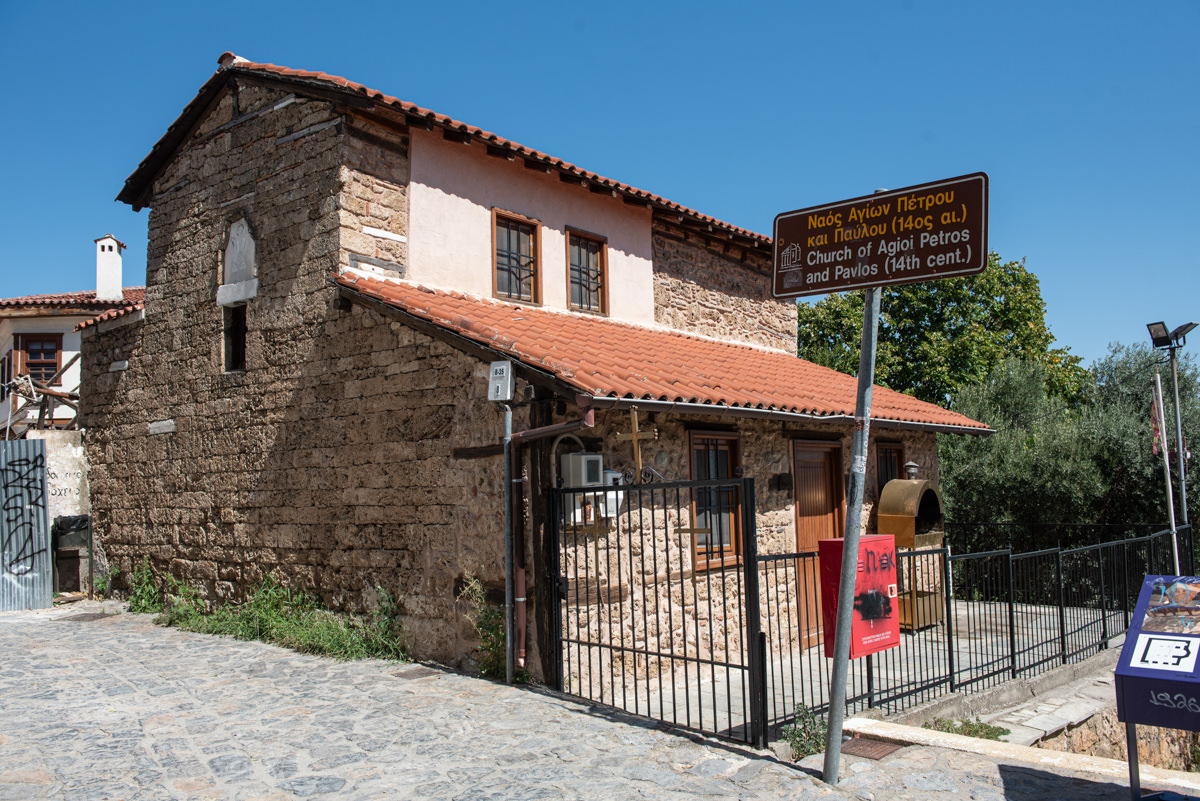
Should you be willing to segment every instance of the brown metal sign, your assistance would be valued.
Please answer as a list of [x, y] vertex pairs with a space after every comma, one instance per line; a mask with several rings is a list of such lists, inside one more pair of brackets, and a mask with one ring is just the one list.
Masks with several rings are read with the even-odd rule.
[[774, 219], [774, 297], [792, 297], [981, 273], [987, 264], [988, 176], [983, 172], [780, 214]]

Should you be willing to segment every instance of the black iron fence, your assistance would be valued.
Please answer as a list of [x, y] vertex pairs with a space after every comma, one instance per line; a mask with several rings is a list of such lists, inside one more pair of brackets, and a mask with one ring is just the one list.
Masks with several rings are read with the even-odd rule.
[[[757, 554], [758, 547], [777, 548], [788, 535], [785, 527], [757, 532], [752, 479], [713, 480], [552, 491], [558, 545], [556, 571], [560, 616], [558, 688], [577, 697], [688, 729], [761, 745], [794, 718], [797, 706], [827, 713], [831, 660], [825, 655], [817, 554], [813, 553]], [[848, 712], [872, 708], [894, 713], [954, 691], [974, 691], [1084, 659], [1111, 645], [1125, 632], [1145, 574], [1174, 574], [1174, 541], [1169, 530], [1073, 548], [1045, 548], [1017, 554], [1010, 548], [974, 553], [953, 553], [949, 547], [899, 552], [895, 612], [901, 625], [900, 646], [851, 662], [847, 691]], [[1193, 573], [1193, 544], [1190, 526], [1177, 531], [1181, 573]]]
[[763, 703], [759, 604], [745, 601], [758, 596], [756, 519], [752, 504], [742, 500], [754, 498], [753, 479], [712, 480], [561, 490], [552, 493], [552, 519], [557, 521], [557, 566], [561, 622], [558, 688], [575, 696], [688, 729], [763, 745]]
[[[954, 691], [975, 691], [1079, 661], [1109, 647], [1125, 633], [1145, 574], [1175, 574], [1173, 532], [1167, 531], [1072, 549], [1051, 548], [1022, 554], [1009, 549], [954, 555], [947, 547], [898, 553], [898, 609], [902, 636], [898, 647], [851, 662], [846, 704], [851, 713], [870, 707], [893, 713]], [[767, 588], [770, 602], [761, 609], [767, 645], [768, 730], [774, 732], [794, 718], [795, 708], [802, 705], [824, 715], [828, 710], [828, 689], [831, 661], [824, 653], [824, 633], [816, 617], [817, 571], [815, 554], [760, 555], [761, 585]], [[1178, 549], [1182, 573], [1191, 573], [1194, 551], [1190, 526], [1178, 528]]]

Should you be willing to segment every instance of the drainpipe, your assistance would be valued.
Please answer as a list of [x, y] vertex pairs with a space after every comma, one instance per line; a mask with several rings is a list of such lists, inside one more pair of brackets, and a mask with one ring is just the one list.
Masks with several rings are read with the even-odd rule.
[[[523, 500], [524, 491], [511, 493], [511, 514], [513, 533], [512, 541], [516, 560], [514, 596], [516, 657], [517, 667], [524, 669], [526, 662], [526, 585]], [[522, 444], [594, 427], [594, 412], [590, 396], [577, 395], [575, 401], [584, 411], [583, 418], [513, 433], [511, 437], [509, 452], [509, 471], [514, 484], [521, 483]]]

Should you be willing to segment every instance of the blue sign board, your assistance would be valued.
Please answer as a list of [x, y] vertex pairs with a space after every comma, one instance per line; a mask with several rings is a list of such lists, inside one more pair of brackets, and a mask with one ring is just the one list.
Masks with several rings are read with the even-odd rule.
[[1127, 631], [1119, 662], [1115, 672], [1118, 719], [1126, 723], [1143, 724], [1200, 732], [1200, 602], [1200, 577], [1186, 577], [1151, 575], [1146, 577]]

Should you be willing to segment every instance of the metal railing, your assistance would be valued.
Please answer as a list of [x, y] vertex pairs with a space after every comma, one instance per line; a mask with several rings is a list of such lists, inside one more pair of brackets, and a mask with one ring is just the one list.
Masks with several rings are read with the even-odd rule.
[[[555, 574], [560, 617], [557, 687], [574, 696], [686, 729], [761, 745], [792, 720], [799, 705], [826, 714], [832, 661], [825, 655], [817, 553], [760, 554], [750, 478], [553, 490], [551, 515], [557, 539]], [[949, 547], [898, 552], [895, 613], [901, 625], [900, 646], [850, 662], [846, 694], [849, 713], [872, 707], [891, 714], [955, 691], [976, 691], [1084, 659], [1112, 645], [1125, 633], [1145, 574], [1174, 574], [1170, 530], [1067, 549], [1051, 548], [1015, 553], [1012, 548], [953, 555]], [[1181, 573], [1194, 572], [1191, 527], [1178, 528]], [[777, 531], [766, 531], [763, 542], [777, 541]]]
[[[1089, 658], [1124, 635], [1145, 574], [1174, 574], [1170, 530], [1072, 549], [1053, 548], [1014, 554], [1011, 549], [953, 555], [945, 548], [898, 552], [900, 646], [851, 662], [846, 704], [850, 713], [871, 707], [894, 713], [954, 691], [973, 692]], [[767, 643], [768, 728], [773, 734], [793, 719], [797, 705], [827, 714], [830, 665], [817, 615], [816, 554], [760, 555], [759, 566], [769, 596], [761, 611]], [[1178, 527], [1181, 566], [1192, 564], [1193, 546], [1190, 527]]]

